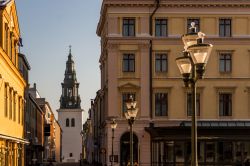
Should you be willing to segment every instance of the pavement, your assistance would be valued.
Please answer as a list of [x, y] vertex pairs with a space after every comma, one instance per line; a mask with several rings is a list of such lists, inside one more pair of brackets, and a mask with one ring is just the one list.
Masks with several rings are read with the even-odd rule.
[[82, 165], [80, 165], [79, 161], [78, 163], [53, 163], [53, 166], [92, 166], [87, 164], [82, 163]]
[[42, 166], [96, 166], [97, 165], [85, 164], [87, 163], [82, 163], [82, 165], [78, 162], [77, 163], [73, 162], [75, 163], [60, 163], [52, 162], [54, 163], [49, 164], [51, 163], [45, 163], [47, 164], [43, 163]]
[[80, 166], [80, 163], [58, 163], [56, 164], [54, 165], [56, 166]]

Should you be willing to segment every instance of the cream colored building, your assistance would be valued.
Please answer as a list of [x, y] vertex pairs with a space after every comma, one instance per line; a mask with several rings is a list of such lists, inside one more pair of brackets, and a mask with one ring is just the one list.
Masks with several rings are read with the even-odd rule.
[[0, 2], [0, 166], [24, 166], [24, 144], [30, 143], [24, 139], [24, 92], [26, 85], [25, 79], [24, 78], [19, 70], [19, 66], [18, 53], [20, 33], [18, 19], [15, 2], [14, 0], [6, 0]]
[[134, 160], [141, 165], [189, 165], [191, 152], [190, 143], [190, 121], [191, 101], [190, 90], [184, 87], [183, 81], [176, 64], [175, 59], [181, 55], [183, 50], [183, 44], [180, 37], [186, 33], [191, 22], [196, 22], [197, 28], [206, 34], [205, 43], [212, 43], [214, 47], [206, 68], [205, 77], [197, 82], [198, 132], [198, 152], [199, 162], [203, 163], [219, 165], [243, 163], [250, 157], [250, 120], [250, 90], [250, 2], [245, 0], [141, 0], [103, 0], [100, 18], [97, 29], [97, 34], [101, 39], [100, 67], [101, 71], [101, 88], [96, 97], [92, 106], [90, 118], [92, 118], [94, 146], [93, 162], [99, 162], [110, 165], [109, 158], [111, 154], [111, 135], [110, 120], [115, 116], [118, 124], [115, 131], [114, 148], [114, 153], [118, 159], [116, 165], [127, 165], [129, 158], [129, 128], [123, 114], [124, 108], [124, 102], [131, 93], [138, 102], [139, 110], [134, 127]]

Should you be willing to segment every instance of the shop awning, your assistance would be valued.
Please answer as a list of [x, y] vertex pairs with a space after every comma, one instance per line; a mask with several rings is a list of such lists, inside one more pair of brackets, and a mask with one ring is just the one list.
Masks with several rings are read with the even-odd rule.
[[[202, 140], [209, 139], [213, 140], [214, 139], [219, 140], [217, 139], [226, 140], [249, 140], [250, 142], [250, 121], [198, 121], [197, 124], [197, 133], [198, 139]], [[149, 133], [150, 133], [152, 140], [162, 140], [160, 139], [169, 140], [186, 140], [190, 139], [191, 135], [191, 121], [182, 121], [179, 126], [174, 126], [156, 127], [153, 125], [149, 126], [151, 127], [146, 127], [145, 130]]]
[[19, 143], [25, 144], [29, 144], [30, 142], [25, 139], [17, 138], [18, 137], [13, 137], [1, 134], [0, 135], [0, 139], [4, 139], [12, 141]]

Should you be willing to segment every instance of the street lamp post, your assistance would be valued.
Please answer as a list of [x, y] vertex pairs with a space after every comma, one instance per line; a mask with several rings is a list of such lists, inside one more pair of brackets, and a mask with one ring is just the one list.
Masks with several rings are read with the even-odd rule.
[[183, 56], [178, 58], [176, 58], [176, 62], [179, 69], [182, 75], [185, 86], [186, 87], [190, 87], [191, 89], [192, 101], [192, 119], [191, 136], [192, 152], [192, 156], [191, 165], [194, 166], [198, 166], [197, 151], [197, 130], [196, 109], [196, 83], [198, 79], [202, 79], [205, 71], [205, 68], [212, 50], [213, 45], [211, 44], [207, 44], [203, 43], [205, 34], [201, 32], [196, 33], [196, 28], [194, 22], [191, 23], [190, 33], [183, 35], [182, 38], [183, 42], [185, 46], [184, 47]]
[[112, 136], [112, 149], [111, 162], [111, 166], [113, 166], [114, 158], [113, 144], [114, 142], [114, 130], [116, 129], [117, 125], [117, 124], [113, 118], [112, 124], [111, 122]]
[[136, 106], [137, 102], [133, 99], [132, 94], [129, 99], [126, 103], [127, 111], [125, 112], [124, 113], [130, 127], [130, 166], [133, 166], [133, 125], [138, 111], [138, 107], [137, 109]]

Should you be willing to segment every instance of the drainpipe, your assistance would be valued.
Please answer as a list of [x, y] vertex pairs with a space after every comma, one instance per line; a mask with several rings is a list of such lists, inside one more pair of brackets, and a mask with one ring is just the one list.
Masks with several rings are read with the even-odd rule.
[[[149, 20], [149, 28], [150, 38], [149, 55], [149, 65], [150, 63], [149, 69], [149, 73], [150, 75], [149, 80], [150, 86], [149, 84], [150, 97], [149, 95], [150, 101], [150, 119], [154, 118], [153, 117], [153, 106], [152, 102], [153, 96], [152, 98], [153, 93], [153, 89], [152, 80], [153, 79], [152, 74], [153, 73], [152, 70], [152, 61], [153, 63], [152, 56], [153, 52], [152, 45], [153, 27], [152, 29], [153, 23], [153, 17], [157, 10], [158, 10], [160, 2], [160, 0], [155, 0], [155, 4], [156, 4], [154, 11], [151, 14]], [[151, 160], [151, 166], [152, 164], [152, 159], [153, 161], [152, 152], [153, 152], [152, 149], [152, 136], [150, 135], [151, 138], [150, 143]]]
[[153, 116], [153, 109], [152, 98], [153, 100], [152, 95], [153, 91], [152, 80], [153, 79], [152, 74], [152, 61], [153, 63], [152, 56], [153, 52], [152, 47], [152, 43], [153, 27], [152, 29], [153, 23], [153, 17], [159, 7], [160, 1], [161, 0], [155, 0], [156, 5], [154, 11], [151, 13], [149, 23], [149, 29], [151, 38], [150, 39], [149, 54], [149, 65], [150, 63], [149, 69], [150, 79], [149, 77], [150, 87], [149, 86], [150, 94], [150, 117], [152, 120]]

